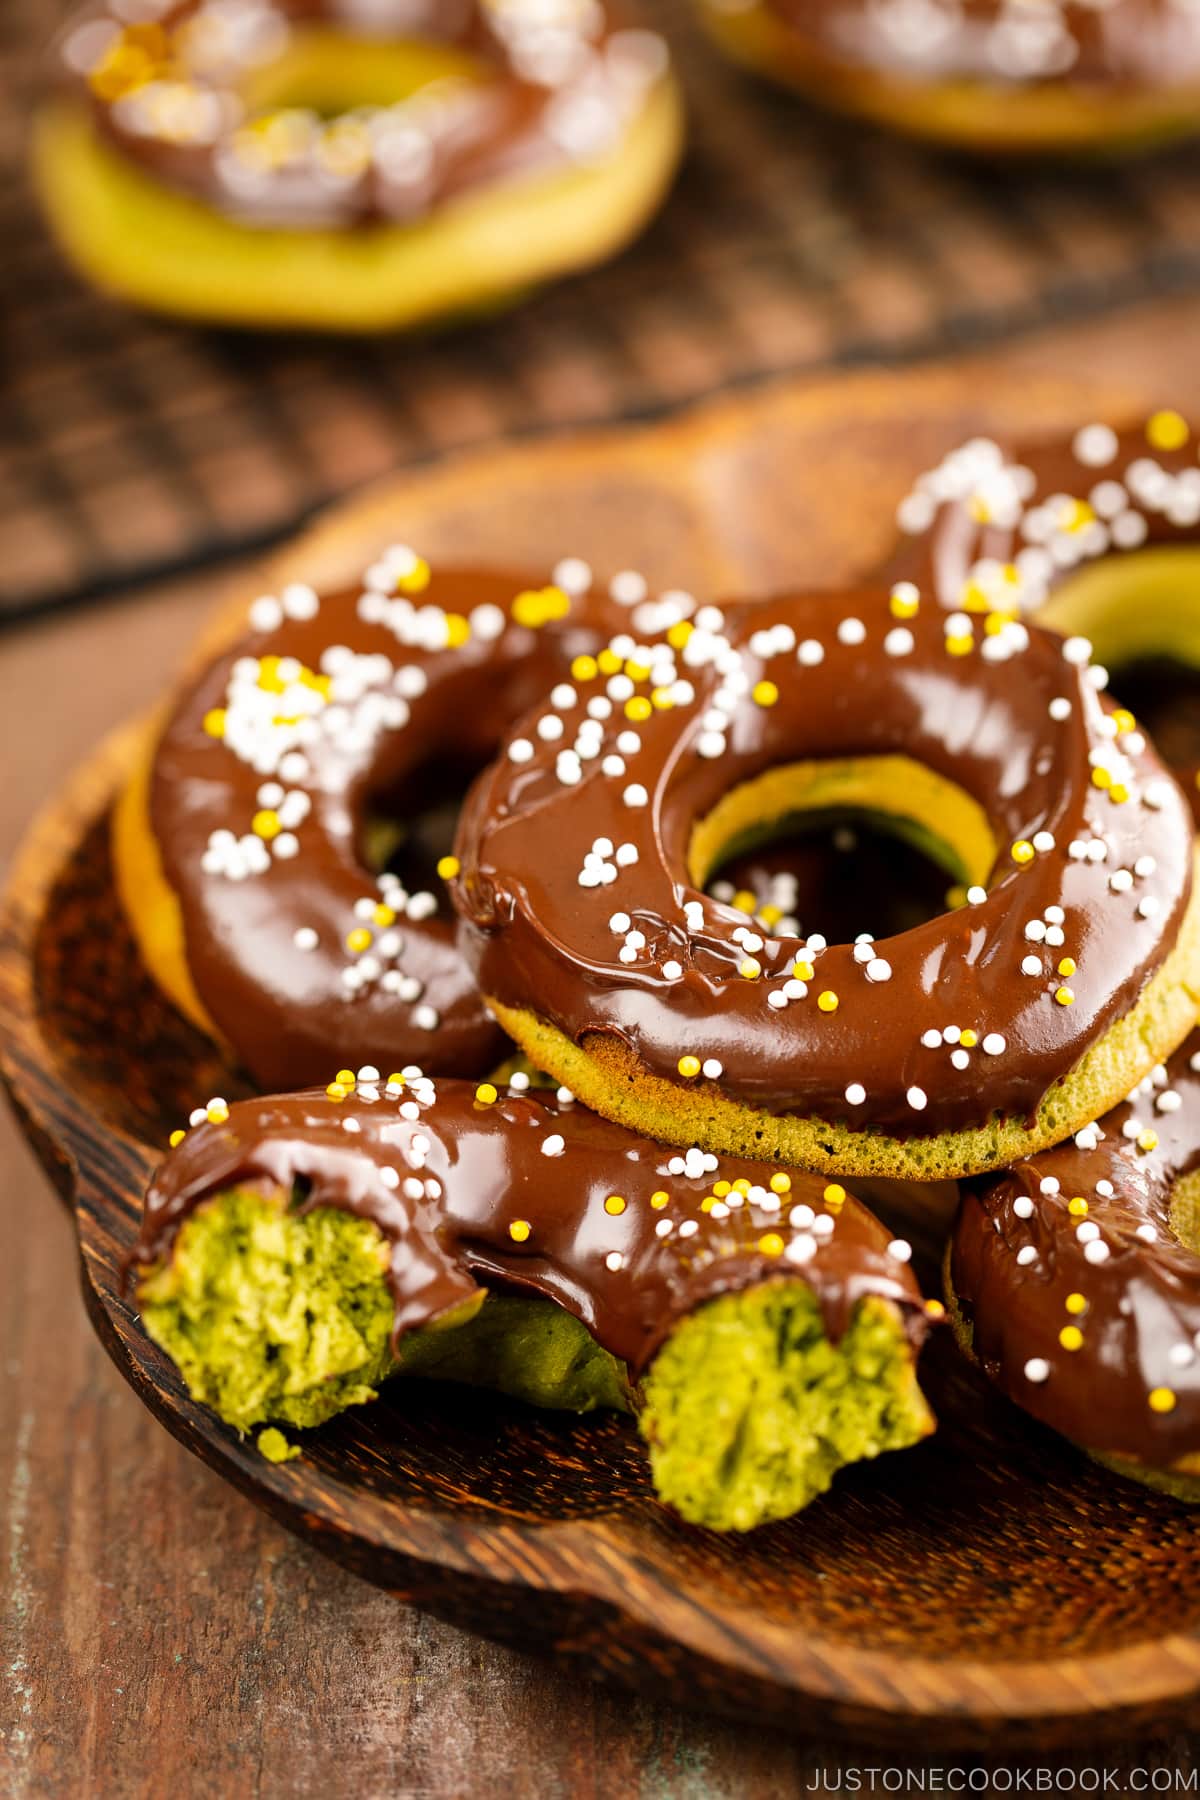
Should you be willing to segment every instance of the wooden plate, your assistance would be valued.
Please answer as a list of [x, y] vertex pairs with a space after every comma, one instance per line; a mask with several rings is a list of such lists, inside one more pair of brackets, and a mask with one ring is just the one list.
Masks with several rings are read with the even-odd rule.
[[[77, 1219], [85, 1298], [100, 1336], [129, 1382], [176, 1436], [260, 1505], [361, 1575], [468, 1628], [561, 1657], [638, 1689], [778, 1724], [929, 1750], [991, 1745], [1011, 1751], [1124, 1733], [1184, 1716], [1200, 1691], [1200, 1534], [1188, 1509], [1112, 1478], [1000, 1400], [941, 1342], [929, 1357], [926, 1378], [943, 1426], [932, 1443], [851, 1471], [798, 1520], [739, 1539], [684, 1528], [655, 1503], [631, 1426], [614, 1416], [578, 1424], [475, 1393], [405, 1383], [306, 1438], [303, 1459], [275, 1468], [187, 1399], [173, 1367], [145, 1338], [122, 1290], [121, 1263], [157, 1149], [199, 1096], [245, 1092], [244, 1084], [159, 996], [139, 963], [113, 894], [105, 815], [132, 751], [129, 731], [108, 742], [34, 827], [14, 873], [0, 927], [0, 1007], [5, 1028], [4, 1072], [31, 1139]], [[567, 549], [708, 594], [861, 574], [889, 546], [891, 508], [913, 470], [973, 429], [1077, 423], [1085, 410], [1074, 391], [1033, 383], [982, 407], [966, 378], [952, 374], [848, 379], [835, 386], [765, 390], [641, 431], [513, 448], [441, 467], [370, 492], [287, 553], [272, 570], [328, 580], [391, 537], [417, 542], [430, 554], [525, 560], [538, 569]], [[924, 1247], [933, 1265], [938, 1223], [931, 1220]]]

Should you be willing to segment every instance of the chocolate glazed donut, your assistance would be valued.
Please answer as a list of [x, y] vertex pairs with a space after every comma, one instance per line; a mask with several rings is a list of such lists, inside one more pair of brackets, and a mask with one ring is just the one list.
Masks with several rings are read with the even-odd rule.
[[919, 135], [992, 152], [1021, 152], [1129, 145], [1193, 131], [1200, 84], [1200, 22], [1188, 0], [1047, 0], [1033, 7], [1018, 0], [701, 0], [704, 16], [715, 37], [733, 56], [763, 73], [797, 86], [822, 101]]
[[[564, 729], [551, 745], [527, 719], [473, 789], [461, 819], [453, 897], [465, 924], [461, 942], [499, 1019], [532, 1057], [596, 1109], [660, 1137], [856, 1175], [958, 1177], [1060, 1139], [1112, 1104], [1190, 1029], [1200, 989], [1200, 909], [1193, 895], [1190, 823], [1182, 796], [1131, 719], [1104, 701], [1083, 647], [1007, 618], [977, 632], [973, 617], [925, 605], [907, 583], [895, 591], [782, 599], [729, 613], [706, 607], [645, 656], [598, 659], [592, 679], [555, 703]], [[851, 807], [879, 812], [932, 845], [966, 888], [966, 905], [890, 940], [842, 945], [765, 934], [701, 891], [708, 871], [733, 844], [793, 816]]]
[[269, 1089], [304, 1087], [342, 1062], [356, 1067], [368, 1042], [398, 1067], [419, 1059], [431, 1071], [482, 1072], [504, 1051], [504, 1040], [483, 1006], [437, 893], [409, 890], [366, 853], [369, 814], [419, 812], [431, 766], [441, 759], [477, 768], [488, 758], [515, 715], [568, 673], [573, 657], [593, 649], [641, 611], [587, 590], [591, 572], [575, 560], [560, 566], [563, 586], [532, 587], [518, 576], [447, 569], [434, 572], [412, 551], [399, 545], [377, 559], [362, 585], [324, 598], [299, 583], [252, 604], [247, 632], [206, 667], [172, 706], [118, 810], [115, 837], [120, 890], [147, 962], [165, 990]]
[[1200, 1030], [1119, 1107], [1066, 1143], [967, 1190], [945, 1264], [951, 1316], [963, 1345], [1009, 1399], [1115, 1468], [1193, 1501], [1200, 1500]]
[[[106, 0], [77, 19], [64, 35], [61, 92], [42, 110], [34, 166], [47, 208], [65, 247], [99, 280], [165, 309], [228, 318], [369, 330], [486, 300], [603, 254], [634, 232], [657, 203], [674, 168], [681, 136], [678, 100], [663, 39], [631, 24], [606, 0], [153, 0], [134, 8]], [[142, 268], [122, 253], [121, 231], [135, 235]]]
[[892, 578], [910, 580], [946, 608], [1001, 621], [1022, 614], [1076, 639], [1087, 639], [1097, 661], [1112, 668], [1112, 685], [1125, 701], [1136, 700], [1159, 747], [1186, 790], [1200, 827], [1200, 470], [1197, 440], [1182, 415], [1167, 409], [1118, 432], [1105, 423], [1087, 423], [1069, 437], [1013, 450], [980, 438], [957, 448], [919, 477], [897, 510], [905, 542], [888, 568]]

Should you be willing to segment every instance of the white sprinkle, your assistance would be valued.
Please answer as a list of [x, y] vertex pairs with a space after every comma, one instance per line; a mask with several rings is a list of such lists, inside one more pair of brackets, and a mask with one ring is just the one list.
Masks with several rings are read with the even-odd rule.
[[436, 1029], [440, 1023], [440, 1015], [435, 1008], [427, 1004], [422, 1004], [415, 1007], [412, 1014], [412, 1023], [419, 1029], [432, 1031]]
[[943, 1044], [942, 1032], [935, 1028], [930, 1028], [923, 1033], [921, 1041], [924, 1046], [931, 1049], [938, 1048]]
[[1159, 910], [1159, 902], [1157, 898], [1151, 895], [1147, 895], [1139, 903], [1137, 909], [1138, 916], [1147, 919], [1156, 915]]
[[995, 1056], [1003, 1053], [1006, 1047], [1006, 1040], [1002, 1034], [993, 1032], [988, 1034], [983, 1038], [981, 1046], [985, 1054]]
[[631, 808], [640, 808], [646, 806], [648, 802], [648, 791], [642, 784], [634, 783], [627, 786], [624, 791], [623, 797], [625, 805]]
[[861, 1083], [852, 1083], [845, 1089], [845, 1098], [848, 1104], [855, 1106], [862, 1105], [866, 1098], [866, 1089]]
[[1093, 645], [1085, 636], [1072, 636], [1065, 640], [1062, 647], [1062, 653], [1065, 660], [1074, 665], [1079, 666], [1087, 663], [1092, 655]]
[[953, 1051], [950, 1058], [951, 1064], [960, 1071], [967, 1069], [970, 1065], [970, 1056], [967, 1050], [960, 1048]]
[[1028, 1359], [1024, 1366], [1024, 1374], [1029, 1381], [1038, 1384], [1044, 1383], [1048, 1378], [1050, 1371], [1050, 1365], [1045, 1359], [1038, 1357]]
[[593, 584], [593, 574], [591, 568], [584, 560], [576, 557], [569, 557], [561, 560], [552, 571], [552, 583], [569, 595], [578, 596], [587, 592]]
[[1016, 1257], [1017, 1265], [1026, 1266], [1037, 1260], [1037, 1249], [1031, 1245], [1026, 1245], [1019, 1250]]
[[698, 1229], [697, 1221], [693, 1219], [687, 1219], [682, 1222], [679, 1228], [679, 1235], [686, 1238], [695, 1235]]
[[892, 973], [892, 967], [886, 959], [880, 958], [874, 958], [866, 965], [866, 974], [868, 979], [873, 982], [882, 983], [890, 980]]
[[534, 747], [531, 741], [525, 738], [517, 738], [510, 745], [508, 751], [509, 760], [516, 764], [524, 764], [530, 761], [534, 754]]
[[663, 964], [661, 972], [664, 978], [669, 981], [675, 981], [681, 978], [683, 974], [683, 967], [677, 960], [671, 959]]
[[912, 1109], [919, 1111], [924, 1109], [927, 1104], [927, 1096], [924, 1090], [917, 1086], [912, 1086], [907, 1091], [907, 1102]]
[[973, 885], [967, 889], [966, 899], [970, 905], [982, 905], [987, 899], [987, 890], [981, 886]]
[[607, 1269], [613, 1272], [619, 1271], [623, 1264], [623, 1257], [621, 1253], [617, 1251], [611, 1251], [605, 1258], [605, 1264]]
[[910, 1261], [912, 1256], [912, 1245], [907, 1241], [899, 1238], [891, 1241], [887, 1247], [888, 1254], [901, 1263], [906, 1263]]
[[702, 1065], [702, 1072], [705, 1077], [714, 1080], [719, 1079], [723, 1072], [723, 1065], [718, 1059], [710, 1058], [704, 1061]]
[[1034, 1211], [1034, 1202], [1028, 1195], [1020, 1195], [1013, 1201], [1013, 1211], [1015, 1216], [1023, 1220], [1030, 1218]]
[[1086, 1244], [1084, 1251], [1085, 1258], [1089, 1264], [1098, 1265], [1106, 1261], [1110, 1254], [1109, 1246], [1099, 1237]]
[[801, 642], [797, 651], [797, 659], [800, 664], [807, 667], [816, 667], [823, 661], [825, 653], [823, 645], [816, 639], [807, 639]]
[[1052, 699], [1048, 708], [1049, 716], [1058, 723], [1064, 721], [1071, 716], [1072, 708], [1069, 698], [1059, 696]]
[[850, 646], [860, 645], [865, 641], [867, 633], [864, 623], [858, 618], [851, 616], [841, 620], [837, 628], [837, 637], [842, 644]]
[[319, 941], [317, 931], [311, 927], [299, 927], [293, 935], [293, 942], [296, 948], [302, 951], [310, 951], [316, 949]]
[[543, 1155], [553, 1157], [561, 1155], [565, 1149], [565, 1140], [561, 1134], [551, 1134], [544, 1139], [540, 1147]]
[[1041, 972], [1042, 966], [1037, 956], [1029, 955], [1022, 960], [1021, 967], [1022, 972], [1028, 976], [1038, 976]]
[[898, 658], [910, 654], [915, 646], [915, 640], [912, 632], [906, 627], [896, 627], [889, 631], [884, 637], [884, 650], [887, 655]]

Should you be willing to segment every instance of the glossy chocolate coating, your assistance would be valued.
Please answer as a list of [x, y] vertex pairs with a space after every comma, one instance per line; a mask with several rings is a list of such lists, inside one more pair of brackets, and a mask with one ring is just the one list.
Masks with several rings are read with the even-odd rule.
[[[1200, 1451], [1200, 1256], [1181, 1245], [1170, 1228], [1170, 1197], [1175, 1183], [1200, 1168], [1200, 1030], [1168, 1061], [1165, 1075], [1099, 1121], [1102, 1138], [1090, 1149], [1071, 1142], [1016, 1165], [1011, 1171], [967, 1185], [952, 1245], [950, 1272], [953, 1288], [974, 1336], [974, 1351], [986, 1372], [1013, 1401], [1081, 1445], [1163, 1468]], [[1124, 1134], [1127, 1123], [1152, 1132], [1157, 1141], [1149, 1150]], [[1083, 1336], [1079, 1349], [1064, 1349], [1058, 1334], [1074, 1324]], [[1168, 1410], [1155, 1411], [1148, 1396], [1159, 1389], [1175, 1398]], [[1071, 1214], [1070, 1201], [1086, 1200], [1087, 1215]], [[1083, 1310], [1067, 1310], [1068, 1295], [1082, 1296]], [[1059, 1184], [1051, 1194], [1041, 1191], [1046, 1180]]]
[[[521, 0], [501, 6], [475, 0], [164, 0], [120, 37], [117, 8], [92, 7], [65, 38], [65, 59], [88, 94], [97, 124], [108, 141], [163, 182], [249, 224], [324, 229], [358, 223], [413, 221], [462, 195], [541, 171], [551, 172], [610, 153], [668, 65], [665, 44], [654, 34], [628, 28], [606, 0], [563, 0], [555, 9]], [[462, 51], [478, 66], [483, 79], [440, 81], [389, 107], [376, 105], [345, 114], [349, 128], [294, 108], [272, 135], [246, 106], [242, 93], [287, 46], [288, 35], [317, 26], [360, 39], [426, 40]], [[128, 74], [121, 60], [123, 43], [131, 45]]]
[[[1092, 760], [1112, 760], [1104, 701], [1059, 638], [1015, 623], [953, 655], [946, 614], [929, 605], [898, 627], [884, 590], [782, 599], [732, 613], [701, 661], [697, 632], [680, 657], [694, 697], [631, 727], [620, 703], [577, 775], [523, 722], [512, 735], [535, 747], [526, 761], [504, 754], [476, 783], [461, 817], [454, 899], [466, 926], [460, 940], [488, 997], [536, 1012], [577, 1042], [593, 1032], [616, 1035], [653, 1072], [679, 1082], [682, 1055], [720, 1062], [719, 1088], [751, 1104], [915, 1137], [983, 1125], [995, 1114], [1029, 1118], [1050, 1088], [1130, 1008], [1172, 947], [1191, 887], [1191, 836], [1185, 802], [1151, 747], [1140, 739], [1113, 765], [1129, 789], [1124, 804], [1092, 783]], [[816, 953], [806, 992], [773, 1011], [767, 995], [786, 981], [807, 946], [794, 938], [770, 938], [754, 952], [762, 974], [744, 980], [745, 949], [731, 935], [746, 917], [692, 889], [686, 863], [692, 829], [732, 788], [792, 761], [903, 755], [958, 783], [991, 820], [998, 856], [985, 898], [873, 947], [885, 974], [845, 943]], [[589, 888], [586, 859], [606, 840], [616, 878]], [[563, 715], [570, 746], [596, 685], [588, 685]], [[946, 1028], [975, 1031], [978, 1042], [958, 1068]], [[625, 913], [645, 943], [626, 959], [615, 915]], [[1056, 1001], [1062, 957], [1073, 957], [1072, 1005]], [[1033, 943], [1025, 928], [1057, 906], [1063, 917]], [[1124, 893], [1112, 891], [1109, 876], [1149, 857]], [[1010, 849], [1046, 834], [1053, 839], [1019, 866]], [[753, 693], [764, 679], [777, 689], [777, 703], [757, 704]], [[838, 996], [835, 1012], [818, 1008], [823, 991]], [[1091, 840], [1103, 845], [1102, 862], [1085, 854]], [[627, 733], [619, 764], [607, 761]]]
[[[164, 1160], [148, 1191], [141, 1234], [130, 1261], [147, 1266], [167, 1255], [180, 1223], [208, 1198], [240, 1183], [302, 1192], [301, 1211], [329, 1205], [372, 1220], [391, 1246], [389, 1269], [397, 1339], [493, 1286], [551, 1300], [577, 1317], [600, 1344], [639, 1375], [676, 1322], [706, 1300], [781, 1275], [806, 1282], [818, 1297], [830, 1337], [842, 1335], [859, 1300], [873, 1294], [898, 1306], [914, 1349], [924, 1339], [928, 1317], [907, 1263], [889, 1251], [889, 1233], [852, 1195], [829, 1207], [823, 1181], [794, 1173], [789, 1193], [774, 1195], [764, 1165], [728, 1159], [696, 1176], [677, 1172], [679, 1156], [569, 1103], [511, 1091], [489, 1104], [478, 1101], [472, 1083], [414, 1081], [403, 1088], [365, 1083], [340, 1103], [319, 1092], [238, 1103], [221, 1123], [202, 1123]], [[751, 1192], [716, 1201], [713, 1183], [748, 1182]]]
[[[559, 599], [565, 614], [533, 628], [512, 621], [513, 601], [532, 584], [515, 575], [442, 569], [412, 599], [363, 587], [319, 599], [311, 590], [286, 590], [283, 604], [312, 616], [290, 617], [269, 597], [264, 628], [251, 630], [203, 671], [173, 706], [154, 755], [149, 811], [164, 873], [182, 909], [187, 965], [201, 1003], [246, 1068], [268, 1090], [304, 1087], [371, 1051], [398, 1068], [415, 1061], [434, 1071], [482, 1072], [504, 1054], [505, 1041], [485, 1011], [440, 899], [410, 896], [364, 866], [363, 839], [367, 808], [421, 809], [423, 773], [442, 758], [477, 768], [487, 760], [512, 719], [566, 673], [573, 655], [597, 646], [628, 613], [605, 598]], [[254, 820], [266, 810], [284, 828], [259, 844], [258, 868], [245, 873], [242, 852], [216, 833], [253, 846]], [[311, 702], [311, 718], [295, 729], [269, 722]], [[466, 641], [446, 648], [447, 619], [470, 630]], [[291, 808], [305, 809], [293, 830]], [[215, 715], [226, 735], [211, 735]], [[369, 572], [379, 586], [387, 570]]]
[[[979, 603], [981, 594], [1033, 616], [1077, 570], [1096, 560], [1164, 546], [1193, 546], [1200, 542], [1200, 471], [1195, 440], [1179, 416], [1161, 413], [1147, 423], [1117, 431], [1104, 424], [1086, 425], [1070, 437], [1012, 449], [982, 438], [951, 452], [938, 467], [921, 475], [899, 507], [898, 520], [906, 538], [888, 568], [891, 577], [909, 579], [948, 609]], [[1171, 709], [1159, 745], [1187, 793], [1200, 828], [1200, 669], [1191, 679], [1191, 707], [1182, 696], [1187, 676], [1160, 684]], [[1151, 647], [1166, 658], [1173, 646], [1164, 641]], [[1196, 601], [1196, 636], [1200, 639], [1200, 600]], [[1120, 668], [1115, 670], [1114, 687], [1121, 692]], [[1163, 437], [1182, 440], [1165, 448]]]
[[1142, 89], [1174, 86], [1200, 76], [1200, 20], [1188, 0], [1114, 0], [1105, 5], [1049, 0], [1037, 6], [992, 0], [764, 0], [769, 10], [794, 30], [809, 47], [852, 69], [928, 82], [977, 81], [995, 87], [1061, 83], [1085, 89]]

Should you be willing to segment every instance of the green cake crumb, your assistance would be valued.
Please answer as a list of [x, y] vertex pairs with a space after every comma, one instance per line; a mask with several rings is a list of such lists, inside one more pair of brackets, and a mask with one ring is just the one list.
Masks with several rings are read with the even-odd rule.
[[298, 1458], [302, 1454], [299, 1446], [291, 1445], [281, 1431], [274, 1427], [268, 1427], [259, 1433], [256, 1442], [258, 1450], [268, 1461], [278, 1464]]
[[828, 1488], [841, 1466], [915, 1443], [933, 1428], [933, 1420], [918, 1386], [900, 1312], [888, 1301], [871, 1295], [860, 1302], [842, 1339], [835, 1343], [826, 1336], [818, 1299], [804, 1283], [782, 1279], [713, 1300], [680, 1323], [648, 1372], [640, 1427], [647, 1440], [657, 1493], [687, 1521], [717, 1529], [742, 1531], [796, 1513]]
[[242, 1433], [270, 1421], [257, 1446], [273, 1462], [298, 1455], [277, 1426], [313, 1427], [352, 1405], [372, 1400], [385, 1377], [400, 1374], [494, 1389], [543, 1408], [584, 1413], [600, 1407], [638, 1413], [658, 1495], [691, 1523], [735, 1531], [791, 1515], [825, 1490], [842, 1465], [912, 1443], [932, 1429], [898, 1310], [878, 1297], [860, 1302], [840, 1343], [826, 1337], [818, 1300], [805, 1283], [783, 1277], [706, 1303], [678, 1325], [654, 1360], [640, 1393], [633, 1391], [625, 1366], [600, 1347], [575, 1317], [549, 1300], [484, 1294], [391, 1347], [393, 1304], [386, 1278], [388, 1247], [373, 1223], [333, 1208], [299, 1211], [286, 1193], [234, 1188], [205, 1203], [182, 1224], [169, 1261], [146, 1275], [138, 1292], [146, 1329], [178, 1364], [191, 1394]]

